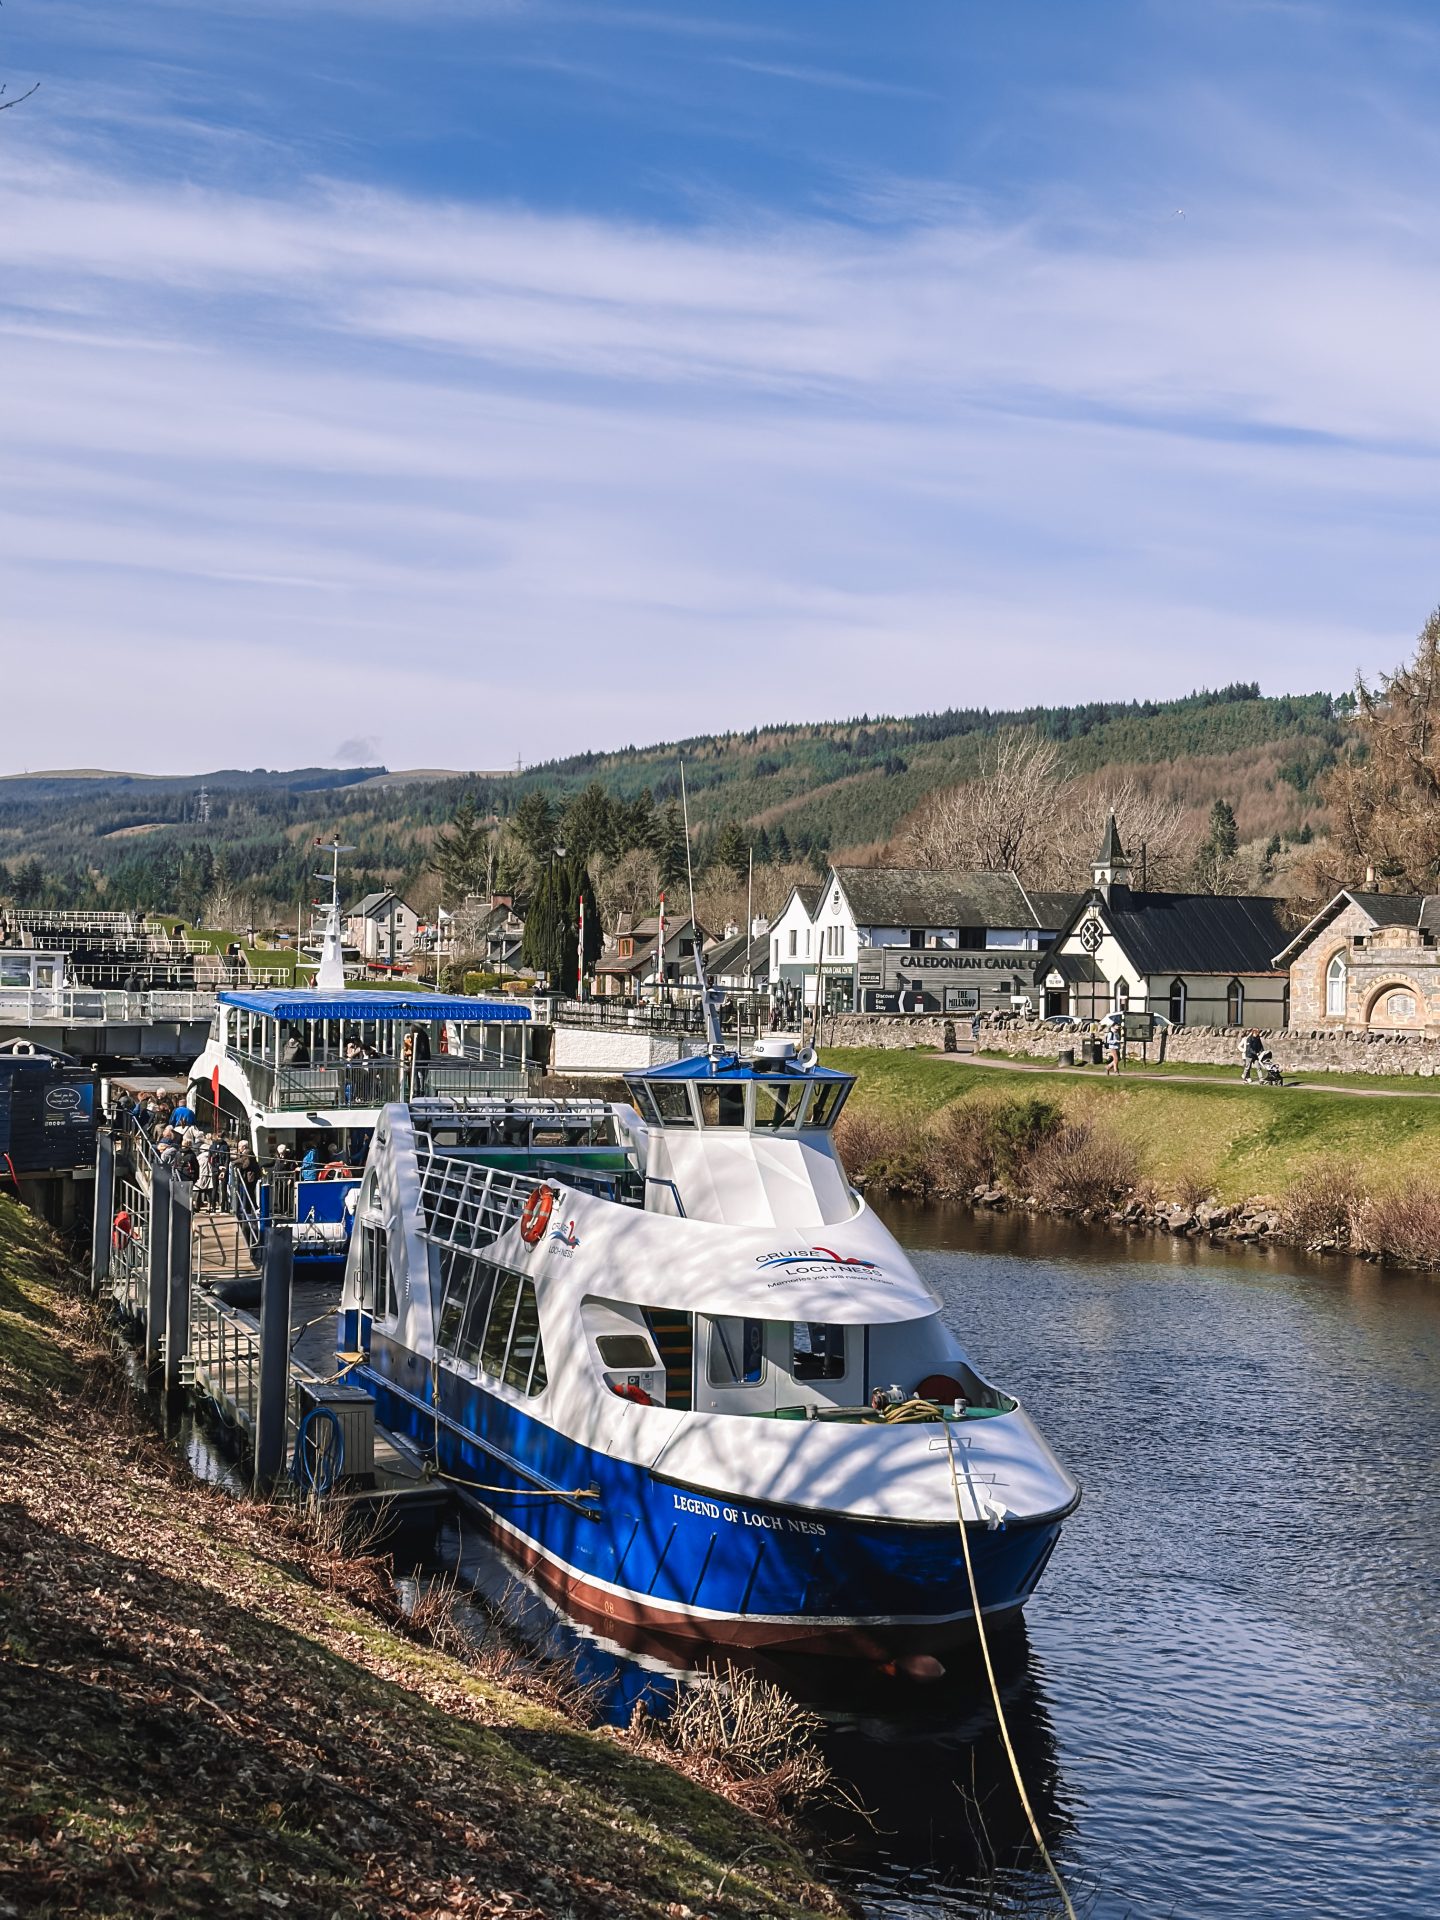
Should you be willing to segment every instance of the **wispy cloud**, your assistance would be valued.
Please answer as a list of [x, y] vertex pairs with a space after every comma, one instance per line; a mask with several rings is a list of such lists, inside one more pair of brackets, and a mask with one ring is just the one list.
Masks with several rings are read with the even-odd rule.
[[[1322, 166], [1300, 132], [1192, 83], [1187, 141], [1223, 132], [1226, 162], [1196, 195], [1146, 177], [1108, 194], [1032, 185], [1022, 202], [960, 181], [868, 173], [861, 219], [836, 189], [832, 218], [746, 204], [680, 223], [308, 176], [178, 179], [69, 129], [9, 150], [0, 193], [6, 386], [0, 454], [6, 691], [35, 717], [23, 747], [29, 761], [175, 763], [177, 735], [254, 740], [253, 758], [315, 760], [315, 715], [352, 750], [381, 738], [397, 764], [483, 764], [771, 715], [1184, 689], [1231, 676], [1334, 686], [1395, 651], [1433, 598], [1433, 524], [1440, 497], [1440, 378], [1431, 343], [1440, 289], [1440, 217], [1420, 190], [1433, 136], [1395, 113], [1363, 183], [1348, 164]], [[827, 87], [801, 49], [774, 78]], [[63, 723], [47, 695], [59, 660], [71, 693]], [[1139, 102], [1125, 131], [1153, 125], [1165, 103]]]

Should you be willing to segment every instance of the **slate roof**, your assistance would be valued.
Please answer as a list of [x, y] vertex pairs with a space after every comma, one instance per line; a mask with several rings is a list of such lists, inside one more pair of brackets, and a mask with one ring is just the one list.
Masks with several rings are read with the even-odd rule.
[[1411, 927], [1434, 933], [1440, 932], [1440, 895], [1389, 895], [1345, 889], [1335, 895], [1275, 956], [1275, 965], [1283, 967], [1350, 903], [1358, 905], [1376, 927]]
[[408, 906], [391, 888], [368, 894], [355, 906], [348, 910], [346, 917], [362, 917], [367, 916], [378, 910], [393, 898], [399, 908]]
[[1078, 892], [1058, 892], [1027, 889], [1027, 895], [1034, 910], [1039, 927], [1045, 931], [1056, 932], [1066, 926], [1086, 896]]
[[1268, 973], [1277, 971], [1276, 959], [1287, 933], [1279, 915], [1279, 903], [1267, 897], [1142, 892], [1114, 886], [1108, 903], [1099, 910], [1135, 968], [1142, 973]]
[[744, 975], [749, 971], [757, 981], [769, 980], [770, 937], [768, 933], [748, 940], [743, 932], [721, 941], [705, 955], [707, 973], [712, 977]]
[[1042, 924], [1014, 873], [947, 869], [845, 866], [832, 869], [859, 927], [904, 927], [1037, 928]]

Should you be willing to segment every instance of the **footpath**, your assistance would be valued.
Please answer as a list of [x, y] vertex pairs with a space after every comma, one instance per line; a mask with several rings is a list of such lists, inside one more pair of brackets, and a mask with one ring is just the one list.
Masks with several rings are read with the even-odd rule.
[[[1118, 1075], [1107, 1075], [1103, 1067], [1062, 1067], [1055, 1063], [995, 1056], [971, 1050], [946, 1053], [938, 1049], [924, 1049], [925, 1056], [967, 1066], [1024, 1074], [1061, 1075], [1079, 1081], [1113, 1079], [1148, 1082], [1159, 1085], [1189, 1085], [1226, 1089], [1242, 1085], [1239, 1068], [1226, 1076], [1152, 1070], [1145, 1067], [1123, 1066]], [[1260, 1093], [1279, 1094], [1286, 1090], [1323, 1093], [1349, 1097], [1391, 1099], [1440, 1099], [1440, 1091], [1416, 1086], [1397, 1087], [1337, 1085], [1324, 1079], [1285, 1078], [1282, 1088], [1266, 1088], [1253, 1080], [1247, 1084]]]

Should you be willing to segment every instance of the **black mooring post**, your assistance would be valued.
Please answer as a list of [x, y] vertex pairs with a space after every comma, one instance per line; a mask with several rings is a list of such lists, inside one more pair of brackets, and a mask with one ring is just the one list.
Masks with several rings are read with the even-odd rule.
[[96, 1152], [91, 1264], [92, 1292], [98, 1295], [109, 1276], [111, 1255], [116, 1169], [114, 1137], [108, 1129], [101, 1129], [96, 1135]]
[[152, 1169], [149, 1216], [149, 1235], [144, 1343], [144, 1356], [147, 1375], [159, 1366], [166, 1319], [169, 1284], [169, 1262], [171, 1174], [167, 1165], [159, 1163]]
[[271, 1224], [267, 1237], [261, 1287], [259, 1373], [256, 1413], [254, 1477], [256, 1493], [266, 1493], [283, 1470], [288, 1436], [288, 1401], [293, 1253], [290, 1223]]
[[189, 1350], [190, 1330], [192, 1228], [192, 1202], [188, 1187], [176, 1180], [171, 1189], [164, 1387], [167, 1395], [177, 1394], [182, 1387], [181, 1367]]

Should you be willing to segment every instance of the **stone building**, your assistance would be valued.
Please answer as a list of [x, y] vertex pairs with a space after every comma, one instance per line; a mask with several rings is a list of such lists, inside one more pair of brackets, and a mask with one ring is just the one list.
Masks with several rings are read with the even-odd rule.
[[1288, 969], [1292, 1025], [1304, 1029], [1440, 1035], [1440, 896], [1390, 895], [1345, 890], [1337, 894], [1275, 957], [1275, 964]]

